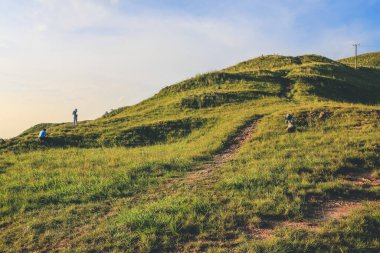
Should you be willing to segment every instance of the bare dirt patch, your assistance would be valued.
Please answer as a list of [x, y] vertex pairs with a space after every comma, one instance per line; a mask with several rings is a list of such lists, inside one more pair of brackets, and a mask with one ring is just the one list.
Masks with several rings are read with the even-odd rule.
[[346, 180], [347, 182], [357, 186], [370, 186], [368, 187], [375, 186], [380, 186], [380, 179], [375, 176], [377, 175], [373, 172], [364, 172], [362, 173], [350, 175], [348, 178], [347, 176]]
[[[297, 229], [301, 229], [313, 231], [320, 231], [324, 224], [333, 220], [339, 220], [350, 215], [353, 211], [364, 207], [365, 203], [373, 202], [378, 202], [378, 200], [369, 201], [366, 199], [357, 199], [353, 200], [343, 199], [331, 200], [313, 207], [308, 218], [301, 221], [269, 221], [263, 227], [251, 229], [248, 229], [251, 238], [263, 240], [272, 237], [276, 229], [282, 227]], [[350, 174], [345, 180], [346, 183], [356, 186], [367, 187], [375, 187], [380, 185], [380, 180], [376, 177], [376, 173], [372, 172], [360, 172], [362, 173]]]
[[313, 213], [312, 217], [301, 221], [271, 221], [266, 224], [265, 227], [252, 229], [250, 231], [250, 237], [256, 239], [264, 240], [272, 237], [274, 233], [277, 228], [288, 228], [302, 230], [316, 231], [320, 231], [323, 225], [328, 222], [333, 220], [337, 220], [341, 219], [350, 215], [354, 210], [362, 208], [364, 205], [363, 201], [330, 201], [318, 207]]

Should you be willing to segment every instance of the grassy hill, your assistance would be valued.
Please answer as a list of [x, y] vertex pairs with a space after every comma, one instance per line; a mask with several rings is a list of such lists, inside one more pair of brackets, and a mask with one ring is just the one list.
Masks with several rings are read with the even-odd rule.
[[[358, 56], [358, 66], [362, 68], [364, 67], [369, 68], [380, 68], [380, 52], [372, 52], [374, 53], [369, 53], [363, 54]], [[338, 61], [344, 64], [348, 65], [352, 67], [355, 65], [355, 57], [351, 57]]]
[[[368, 60], [367, 68], [353, 69], [349, 59], [334, 61], [321, 56], [309, 55], [296, 57], [273, 55], [256, 58], [219, 71], [203, 74], [164, 88], [156, 95], [134, 106], [121, 108], [92, 121], [81, 122], [77, 128], [69, 123], [36, 125], [17, 137], [0, 143], [0, 252], [29, 251], [74, 251], [185, 252], [193, 251], [216, 252], [378, 252], [380, 248], [380, 188], [379, 184], [380, 150], [380, 70], [376, 68], [380, 55], [375, 53], [359, 56]], [[284, 116], [291, 112], [296, 118], [297, 132], [287, 134]], [[41, 127], [47, 127], [49, 139], [41, 144], [36, 137]]]

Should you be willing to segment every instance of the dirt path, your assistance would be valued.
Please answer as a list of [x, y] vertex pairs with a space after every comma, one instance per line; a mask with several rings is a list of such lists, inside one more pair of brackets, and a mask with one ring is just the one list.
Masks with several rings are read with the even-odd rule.
[[376, 177], [375, 173], [368, 172], [365, 172], [361, 173], [353, 174], [346, 178], [346, 182], [356, 186], [362, 186], [364, 187], [369, 186], [367, 187], [379, 186], [380, 184], [380, 179]]
[[313, 215], [313, 216], [309, 218], [302, 221], [271, 221], [266, 224], [265, 227], [259, 228], [250, 229], [250, 237], [254, 239], [266, 239], [270, 238], [274, 235], [276, 228], [285, 228], [300, 229], [314, 231], [320, 231], [323, 225], [328, 222], [333, 220], [337, 220], [341, 219], [350, 215], [354, 210], [362, 208], [364, 205], [364, 201], [329, 201], [319, 207]]
[[[284, 227], [296, 229], [302, 229], [314, 231], [320, 231], [323, 225], [329, 221], [341, 219], [350, 215], [353, 211], [364, 207], [365, 203], [371, 203], [378, 202], [378, 200], [359, 199], [355, 200], [340, 199], [338, 200], [331, 200], [316, 206], [312, 212], [311, 216], [305, 220], [297, 222], [289, 221], [276, 221], [268, 222], [263, 228], [249, 228], [249, 233], [251, 238], [263, 240], [272, 237], [276, 229], [277, 228]], [[356, 174], [350, 176], [345, 179], [345, 182], [354, 186], [360, 186], [369, 188], [379, 186], [380, 184], [380, 180], [375, 177], [374, 173], [368, 172]]]
[[209, 161], [205, 162], [200, 165], [193, 168], [193, 171], [186, 173], [184, 177], [177, 180], [187, 183], [192, 182], [196, 182], [204, 179], [210, 176], [210, 173], [215, 169], [221, 167], [225, 163], [232, 159], [237, 152], [243, 144], [250, 140], [252, 136], [261, 117], [262, 116], [258, 116], [250, 122], [239, 131], [237, 133], [228, 144], [226, 147], [219, 152]]

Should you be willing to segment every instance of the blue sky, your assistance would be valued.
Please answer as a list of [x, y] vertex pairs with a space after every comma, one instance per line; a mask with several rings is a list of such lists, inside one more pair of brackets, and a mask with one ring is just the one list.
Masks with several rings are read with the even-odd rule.
[[0, 109], [0, 137], [12, 137], [34, 124], [42, 122], [59, 122], [71, 120], [71, 110], [78, 106], [80, 119], [94, 119], [109, 109], [136, 103], [152, 95], [165, 86], [200, 73], [219, 69], [262, 54], [300, 55], [310, 53], [320, 54], [336, 59], [352, 55], [354, 42], [362, 43], [359, 52], [380, 51], [380, 0], [355, 1], [309, 0], [260, 1], [256, 0], [160, 0], [0, 0]]

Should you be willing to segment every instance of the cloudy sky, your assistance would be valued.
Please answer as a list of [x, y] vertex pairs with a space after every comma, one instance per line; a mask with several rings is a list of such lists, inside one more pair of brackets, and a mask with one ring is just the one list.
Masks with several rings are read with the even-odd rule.
[[280, 0], [80, 0], [0, 0], [0, 137], [7, 138], [14, 136], [36, 123], [71, 121], [71, 110], [78, 107], [80, 120], [97, 118], [109, 109], [136, 103], [151, 96], [163, 87], [200, 73], [219, 69], [262, 54], [272, 54], [299, 55], [309, 53], [321, 54], [334, 59], [353, 55], [352, 42], [361, 42], [360, 52], [380, 51], [380, 0]]

